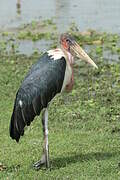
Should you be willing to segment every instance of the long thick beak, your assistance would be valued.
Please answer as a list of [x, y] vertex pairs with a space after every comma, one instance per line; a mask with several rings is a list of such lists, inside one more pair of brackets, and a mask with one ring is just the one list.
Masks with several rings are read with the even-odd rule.
[[87, 54], [78, 44], [79, 43], [74, 42], [74, 44], [72, 44], [71, 49], [73, 50], [77, 57], [81, 59], [82, 60], [86, 61], [87, 62], [96, 68], [98, 68], [96, 64], [94, 62]]

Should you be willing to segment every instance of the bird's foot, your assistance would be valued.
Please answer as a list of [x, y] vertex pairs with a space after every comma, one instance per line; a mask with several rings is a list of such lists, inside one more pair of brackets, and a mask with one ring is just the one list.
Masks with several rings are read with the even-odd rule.
[[46, 160], [45, 159], [45, 155], [43, 154], [41, 159], [35, 163], [34, 162], [33, 167], [37, 170], [39, 170], [44, 164], [45, 166]]
[[33, 164], [33, 166], [35, 170], [39, 170], [44, 164], [41, 160], [39, 161], [37, 161], [37, 162]]
[[41, 159], [35, 163], [34, 162], [33, 167], [37, 170], [39, 170], [44, 164], [46, 168], [49, 168], [49, 163], [48, 158], [47, 160], [45, 154], [43, 154]]

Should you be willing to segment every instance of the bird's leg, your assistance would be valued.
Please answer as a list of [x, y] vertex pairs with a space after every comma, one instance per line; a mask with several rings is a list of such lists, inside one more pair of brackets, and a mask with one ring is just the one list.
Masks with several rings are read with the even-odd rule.
[[45, 162], [46, 168], [49, 168], [49, 153], [48, 138], [48, 109], [46, 108], [45, 112], [42, 119], [43, 128], [44, 140], [43, 155], [44, 157], [45, 155]]
[[43, 154], [40, 160], [41, 161], [36, 162], [34, 165], [34, 166], [37, 170], [40, 169], [41, 166], [45, 164], [46, 168], [49, 168], [49, 153], [48, 138], [48, 109], [47, 108], [43, 111], [42, 118], [43, 131], [44, 139]]

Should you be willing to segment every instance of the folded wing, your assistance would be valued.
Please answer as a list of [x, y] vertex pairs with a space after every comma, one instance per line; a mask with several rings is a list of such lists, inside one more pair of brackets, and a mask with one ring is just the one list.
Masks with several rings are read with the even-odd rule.
[[64, 79], [65, 72], [66, 66], [66, 62], [64, 57], [60, 57], [62, 58], [57, 60], [52, 60], [48, 55], [46, 52], [38, 61], [35, 65], [33, 65], [21, 85], [16, 95], [13, 112], [12, 115], [10, 125], [10, 136], [18, 142], [20, 137], [24, 134], [24, 128], [27, 124], [28, 127], [33, 120], [36, 115], [39, 115], [42, 109], [47, 107], [48, 104], [52, 99], [55, 95], [61, 91]]

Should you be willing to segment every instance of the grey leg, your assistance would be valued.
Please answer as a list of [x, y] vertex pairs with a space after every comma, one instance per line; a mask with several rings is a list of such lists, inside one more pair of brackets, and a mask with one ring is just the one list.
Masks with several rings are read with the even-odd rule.
[[45, 165], [47, 169], [48, 167], [49, 169], [49, 153], [48, 138], [48, 109], [47, 108], [43, 111], [42, 118], [43, 131], [44, 139], [43, 154], [40, 160], [41, 161], [36, 162], [34, 165], [35, 169], [37, 169], [37, 170], [41, 168], [42, 165]]
[[47, 168], [49, 168], [49, 151], [48, 138], [48, 109], [45, 110], [43, 121], [44, 119], [44, 131], [43, 129], [44, 137], [44, 143], [43, 154], [45, 154], [45, 159], [46, 163], [45, 161], [46, 167]]

